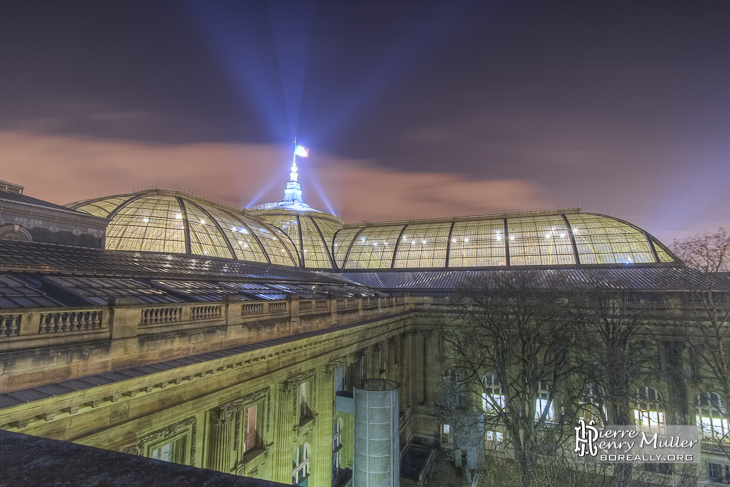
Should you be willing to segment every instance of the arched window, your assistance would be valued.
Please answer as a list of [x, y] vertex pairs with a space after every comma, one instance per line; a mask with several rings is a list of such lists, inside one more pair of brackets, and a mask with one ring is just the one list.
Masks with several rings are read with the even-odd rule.
[[729, 433], [726, 403], [723, 397], [714, 392], [706, 392], [698, 395], [697, 404], [698, 409], [697, 422], [701, 429], [703, 437], [713, 437], [719, 439], [723, 438]]
[[554, 418], [554, 401], [550, 399], [550, 387], [547, 381], [539, 381], [538, 397], [536, 401], [536, 419], [539, 420], [544, 413], [546, 415], [545, 420], [551, 422]]
[[309, 468], [309, 445], [305, 443], [297, 448], [293, 461], [292, 485], [300, 486], [308, 486]]
[[23, 228], [19, 226], [9, 225], [4, 227], [0, 228], [0, 240], [14, 241], [19, 242], [33, 242], [32, 237], [28, 231]]
[[492, 373], [487, 373], [484, 378], [484, 385], [485, 391], [482, 395], [484, 412], [493, 411], [498, 411], [505, 406], [505, 397], [502, 392], [502, 389], [496, 374]]
[[333, 477], [337, 475], [341, 467], [342, 434], [342, 427], [343, 423], [341, 418], [337, 418], [337, 419], [333, 424], [333, 441], [332, 445], [333, 451], [332, 467], [333, 473]]
[[662, 428], [665, 424], [665, 414], [662, 407], [662, 396], [655, 388], [647, 386], [637, 388], [637, 398], [636, 409], [634, 409], [634, 417], [636, 425], [645, 427], [652, 431], [656, 431]]

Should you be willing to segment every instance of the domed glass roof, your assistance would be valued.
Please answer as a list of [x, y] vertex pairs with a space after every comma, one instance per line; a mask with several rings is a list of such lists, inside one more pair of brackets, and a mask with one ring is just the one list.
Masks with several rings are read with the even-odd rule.
[[72, 203], [66, 206], [109, 219], [106, 236], [106, 250], [144, 251], [200, 255], [291, 266], [298, 266], [297, 252], [291, 240], [286, 233], [237, 209], [202, 199], [179, 191], [159, 190], [147, 190], [130, 194], [118, 195]]
[[335, 234], [333, 249], [336, 264], [339, 269], [408, 268], [447, 268], [634, 264], [679, 263], [666, 247], [645, 231], [631, 224], [609, 216], [581, 212], [577, 209], [530, 213], [382, 223], [362, 225], [347, 225]]
[[330, 249], [334, 235], [343, 226], [343, 220], [333, 215], [315, 210], [303, 211], [294, 211], [283, 208], [276, 209], [255, 209], [250, 212], [260, 219], [280, 229], [289, 235], [299, 253], [300, 265], [307, 268], [316, 269], [334, 269], [334, 262]]

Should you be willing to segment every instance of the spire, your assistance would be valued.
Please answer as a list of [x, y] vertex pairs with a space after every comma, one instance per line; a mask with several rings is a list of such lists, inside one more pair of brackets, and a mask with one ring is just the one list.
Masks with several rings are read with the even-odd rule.
[[250, 209], [257, 210], [282, 209], [298, 211], [320, 212], [303, 202], [301, 186], [298, 180], [298, 175], [297, 157], [309, 158], [309, 149], [302, 145], [297, 144], [295, 139], [292, 162], [290, 168], [290, 178], [286, 185], [283, 200], [275, 203], [266, 203], [254, 206]]
[[290, 169], [290, 180], [287, 182], [283, 201], [291, 203], [303, 203], [301, 187], [298, 181], [298, 168], [296, 162], [297, 156], [295, 152]]

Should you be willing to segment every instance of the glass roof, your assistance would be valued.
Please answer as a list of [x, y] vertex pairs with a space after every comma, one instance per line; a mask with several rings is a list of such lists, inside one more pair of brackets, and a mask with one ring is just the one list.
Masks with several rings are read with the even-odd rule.
[[402, 269], [539, 266], [544, 267], [611, 264], [655, 264], [679, 262], [664, 245], [638, 227], [610, 216], [580, 212], [574, 209], [551, 212], [540, 212], [499, 216], [486, 216], [371, 224], [365, 226], [349, 225], [337, 232], [333, 241], [335, 259], [339, 269]]
[[289, 237], [283, 232], [243, 212], [176, 191], [160, 190], [147, 190], [128, 195], [118, 195], [75, 203], [68, 205], [72, 208], [110, 219], [106, 235], [106, 250], [141, 251], [196, 255], [291, 266], [298, 266], [297, 250]]
[[279, 209], [272, 210], [257, 210], [252, 213], [257, 217], [287, 233], [293, 242], [299, 256], [299, 262], [302, 267], [313, 269], [333, 269], [333, 260], [330, 249], [334, 235], [342, 226], [342, 221], [338, 218], [325, 212], [302, 212]]

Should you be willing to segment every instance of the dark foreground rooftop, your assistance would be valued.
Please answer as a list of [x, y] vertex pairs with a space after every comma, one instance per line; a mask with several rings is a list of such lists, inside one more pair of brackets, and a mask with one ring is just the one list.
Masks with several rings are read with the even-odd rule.
[[76, 444], [20, 434], [0, 430], [0, 449], [4, 453], [0, 457], [0, 487], [37, 486], [58, 486], [81, 487], [117, 486], [122, 487], [136, 486], [213, 487], [277, 487], [286, 485], [269, 481], [231, 475], [214, 471], [160, 461]]

